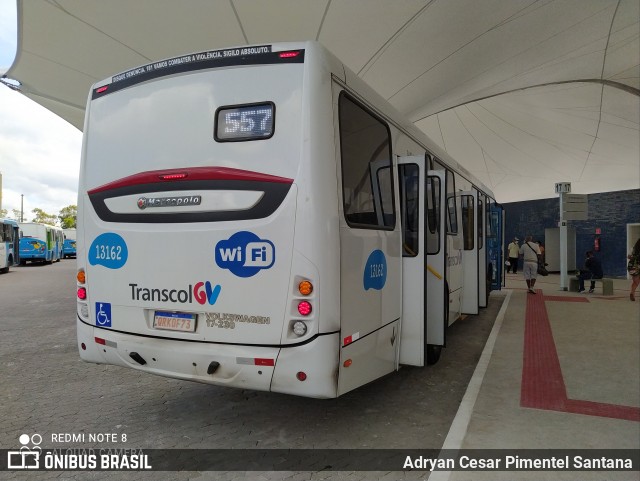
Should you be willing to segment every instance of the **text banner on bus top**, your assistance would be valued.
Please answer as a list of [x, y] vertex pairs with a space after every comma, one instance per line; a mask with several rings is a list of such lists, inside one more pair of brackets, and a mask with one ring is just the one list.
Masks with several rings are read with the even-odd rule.
[[196, 70], [237, 65], [247, 65], [285, 63], [304, 63], [304, 49], [296, 50], [296, 55], [279, 55], [283, 52], [273, 52], [271, 45], [255, 46], [206, 51], [170, 58], [134, 68], [118, 74], [111, 78], [111, 83], [94, 88], [92, 95], [92, 100], [137, 83], [164, 76]]

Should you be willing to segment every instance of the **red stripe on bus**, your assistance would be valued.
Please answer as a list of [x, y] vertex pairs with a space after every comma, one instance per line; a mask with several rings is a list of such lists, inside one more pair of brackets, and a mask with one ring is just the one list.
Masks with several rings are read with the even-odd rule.
[[258, 358], [254, 358], [254, 364], [258, 366], [274, 366], [275, 364], [274, 359]]
[[219, 167], [190, 167], [192, 168], [158, 170], [138, 173], [97, 187], [88, 191], [88, 195], [120, 188], [144, 184], [206, 180], [231, 180], [244, 181], [265, 182], [289, 184], [293, 184], [293, 179], [255, 172], [231, 168]]

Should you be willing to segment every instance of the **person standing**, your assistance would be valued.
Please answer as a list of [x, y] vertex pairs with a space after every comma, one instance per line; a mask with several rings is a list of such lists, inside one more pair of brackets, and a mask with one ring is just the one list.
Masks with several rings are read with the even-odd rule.
[[535, 241], [539, 248], [541, 256], [540, 260], [542, 261], [543, 265], [547, 266], [546, 262], [545, 257], [545, 251], [544, 244], [540, 241]]
[[586, 279], [591, 280], [589, 293], [593, 293], [595, 288], [595, 281], [592, 279], [602, 279], [603, 273], [601, 262], [594, 255], [592, 251], [587, 251], [585, 260], [584, 269], [580, 271], [579, 280], [579, 288], [578, 292], [580, 293], [585, 291], [584, 282]]
[[627, 269], [631, 277], [632, 281], [630, 289], [630, 300], [635, 302], [635, 292], [637, 288], [640, 283], [640, 237], [636, 242], [633, 248], [631, 253], [628, 257], [629, 261]]
[[517, 271], [519, 252], [520, 245], [519, 244], [519, 238], [515, 237], [514, 236], [514, 240], [508, 245], [508, 260], [510, 264], [508, 267], [507, 272], [511, 269], [515, 275]]
[[519, 256], [523, 256], [523, 274], [526, 281], [529, 293], [536, 294], [534, 287], [537, 277], [537, 270], [540, 252], [538, 245], [532, 241], [532, 236], [528, 234], [525, 238], [525, 242], [519, 247]]

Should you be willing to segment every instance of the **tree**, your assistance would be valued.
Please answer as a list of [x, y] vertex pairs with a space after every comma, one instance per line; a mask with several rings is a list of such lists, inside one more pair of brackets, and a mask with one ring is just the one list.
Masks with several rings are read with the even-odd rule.
[[26, 219], [22, 220], [21, 217], [21, 211], [17, 209], [12, 209], [14, 219], [20, 222], [26, 222]]
[[39, 223], [43, 223], [53, 225], [57, 222], [57, 216], [49, 214], [38, 208], [33, 208], [32, 212], [35, 216], [33, 222]]
[[0, 218], [5, 218], [7, 215], [7, 211], [8, 213], [7, 209], [0, 209]]
[[59, 213], [58, 217], [60, 220], [61, 225], [63, 229], [76, 228], [77, 216], [77, 205], [69, 205], [69, 206], [62, 208]]

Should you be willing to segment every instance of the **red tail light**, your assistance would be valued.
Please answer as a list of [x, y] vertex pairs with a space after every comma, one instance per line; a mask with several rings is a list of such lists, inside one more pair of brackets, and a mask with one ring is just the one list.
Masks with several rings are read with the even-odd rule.
[[312, 307], [310, 303], [306, 301], [301, 301], [298, 305], [298, 312], [303, 316], [308, 316], [312, 311]]
[[290, 58], [297, 57], [300, 53], [300, 51], [288, 51], [284, 52], [280, 52], [279, 55], [280, 58]]
[[177, 173], [173, 174], [169, 174], [161, 175], [158, 177], [163, 180], [173, 180], [182, 179], [186, 178], [188, 174], [186, 173]]

